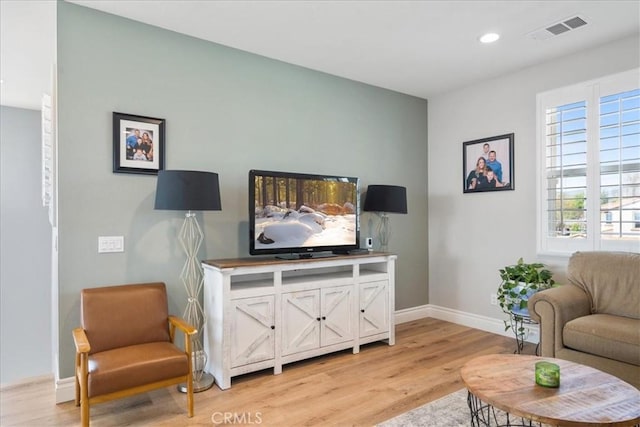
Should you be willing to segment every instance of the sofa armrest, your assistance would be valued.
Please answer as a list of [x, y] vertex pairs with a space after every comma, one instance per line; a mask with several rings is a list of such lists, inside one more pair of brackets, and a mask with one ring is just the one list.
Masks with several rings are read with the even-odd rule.
[[528, 308], [531, 318], [540, 324], [540, 339], [541, 357], [555, 357], [556, 351], [564, 347], [562, 333], [565, 324], [576, 318], [589, 315], [591, 306], [588, 295], [581, 289], [572, 285], [564, 285], [538, 292], [531, 296], [528, 302]]

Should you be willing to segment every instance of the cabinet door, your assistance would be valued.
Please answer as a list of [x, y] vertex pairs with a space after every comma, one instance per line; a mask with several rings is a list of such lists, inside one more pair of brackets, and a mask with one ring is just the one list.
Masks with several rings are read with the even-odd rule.
[[364, 337], [389, 331], [388, 281], [379, 281], [374, 282], [364, 283], [360, 284], [360, 337]]
[[230, 335], [231, 345], [231, 366], [235, 367], [272, 359], [275, 353], [274, 326], [274, 295], [232, 300], [231, 327]]
[[283, 324], [282, 329], [282, 354], [287, 355], [306, 350], [317, 349], [320, 344], [320, 336], [319, 329], [320, 325], [319, 308], [319, 302], [320, 292], [316, 290], [286, 293], [282, 294], [282, 308], [283, 312], [282, 317]]
[[339, 343], [351, 340], [353, 337], [353, 322], [351, 321], [353, 312], [353, 286], [341, 286], [341, 287], [322, 289], [321, 294], [321, 346], [325, 346]]

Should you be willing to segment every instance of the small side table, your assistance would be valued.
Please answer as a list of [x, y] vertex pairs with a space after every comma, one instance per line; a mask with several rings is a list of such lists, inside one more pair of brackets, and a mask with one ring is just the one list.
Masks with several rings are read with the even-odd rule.
[[[524, 347], [524, 343], [528, 335], [528, 330], [523, 326], [528, 325], [537, 325], [538, 323], [530, 317], [528, 310], [524, 309], [519, 311], [511, 311], [509, 314], [511, 328], [514, 332], [516, 340], [516, 349], [513, 354], [521, 354]], [[539, 341], [536, 346], [535, 355], [539, 355]]]

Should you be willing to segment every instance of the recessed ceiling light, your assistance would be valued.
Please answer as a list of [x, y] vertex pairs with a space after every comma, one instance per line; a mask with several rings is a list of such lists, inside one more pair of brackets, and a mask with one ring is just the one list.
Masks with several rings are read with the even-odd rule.
[[485, 44], [492, 43], [496, 41], [500, 38], [500, 35], [496, 33], [489, 33], [482, 35], [479, 39], [480, 42]]

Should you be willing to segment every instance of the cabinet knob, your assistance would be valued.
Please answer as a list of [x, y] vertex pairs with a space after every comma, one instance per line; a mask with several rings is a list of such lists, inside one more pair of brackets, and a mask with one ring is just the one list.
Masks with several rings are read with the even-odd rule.
[[319, 321], [322, 319], [319, 317], [317, 317], [316, 320]]
[[272, 324], [271, 329], [274, 330], [275, 328], [274, 324], [273, 326]]
[[326, 316], [322, 316], [322, 320], [326, 320]]
[[359, 310], [363, 313], [365, 312], [365, 309], [363, 309]]

